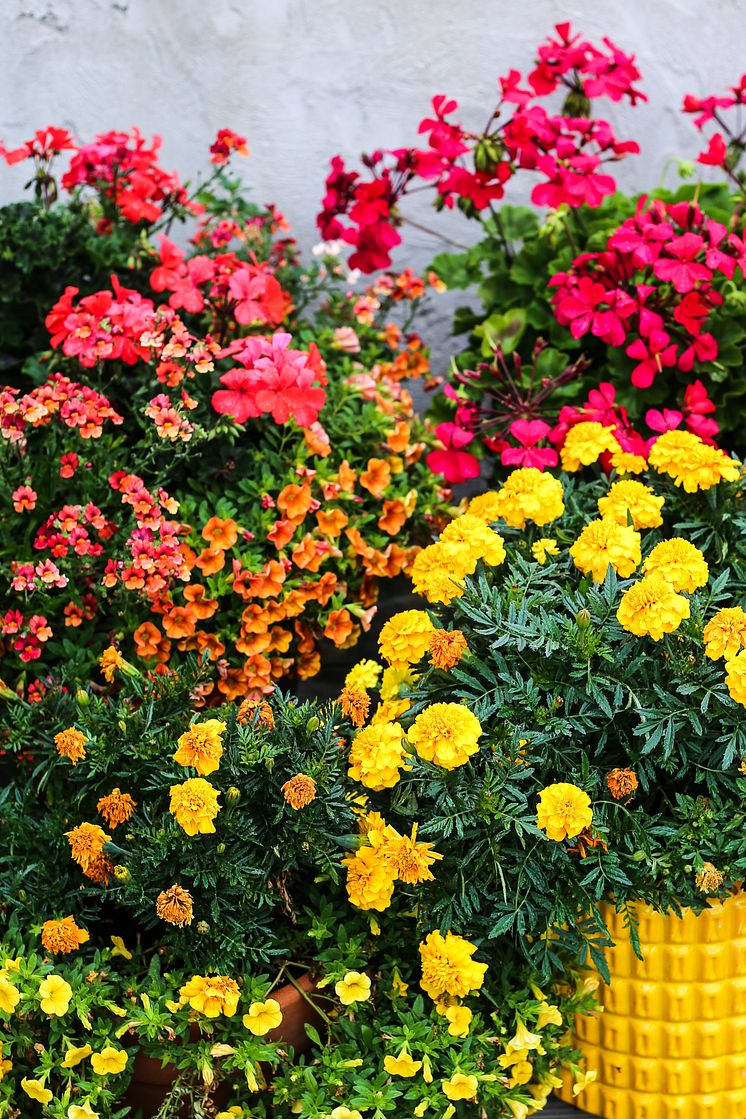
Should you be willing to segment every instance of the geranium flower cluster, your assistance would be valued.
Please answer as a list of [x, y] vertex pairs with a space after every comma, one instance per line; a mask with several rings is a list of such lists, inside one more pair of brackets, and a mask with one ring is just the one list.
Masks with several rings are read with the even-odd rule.
[[51, 336], [52, 348], [61, 348], [65, 355], [76, 358], [84, 368], [92, 368], [102, 361], [121, 361], [130, 366], [149, 356], [139, 339], [152, 324], [154, 313], [154, 303], [135, 290], [122, 287], [116, 276], [111, 275], [112, 291], [99, 291], [76, 302], [74, 298], [79, 292], [78, 288], [69, 285], [46, 317], [46, 324]]
[[612, 347], [623, 347], [634, 363], [630, 379], [635, 388], [649, 388], [662, 368], [672, 367], [689, 374], [695, 366], [712, 362], [718, 357], [718, 341], [707, 328], [710, 312], [724, 302], [716, 283], [719, 276], [731, 280], [738, 267], [746, 277], [746, 249], [740, 236], [708, 217], [698, 205], [686, 202], [666, 204], [656, 200], [648, 206], [641, 205], [635, 216], [622, 223], [608, 238], [605, 251], [578, 256], [569, 272], [557, 273], [549, 283], [555, 290], [552, 301], [557, 320], [578, 339], [590, 332]]
[[[589, 116], [590, 100], [604, 96], [616, 102], [626, 97], [633, 105], [644, 96], [634, 84], [640, 76], [633, 60], [607, 39], [602, 50], [572, 32], [568, 22], [556, 26], [557, 37], [539, 46], [535, 68], [524, 77], [517, 69], [500, 78], [500, 98], [483, 133], [470, 132], [452, 118], [459, 104], [441, 95], [433, 99], [433, 117], [421, 121], [418, 131], [427, 137], [427, 146], [375, 152], [363, 159], [371, 178], [364, 181], [358, 171], [349, 171], [340, 156], [334, 157], [317, 223], [325, 239], [339, 238], [355, 248], [349, 264], [366, 272], [389, 266], [392, 250], [400, 241], [398, 203], [416, 184], [432, 184], [440, 207], [458, 205], [468, 213], [481, 212], [503, 197], [506, 183], [522, 170], [541, 176], [530, 197], [536, 205], [598, 206], [615, 188], [615, 179], [600, 168], [639, 150], [635, 141], [618, 141], [607, 121]], [[568, 92], [562, 114], [550, 114], [540, 102], [561, 87]]]
[[730, 110], [746, 103], [746, 74], [743, 74], [737, 85], [729, 88], [727, 94], [701, 97], [691, 94], [686, 95], [683, 102], [683, 112], [697, 116], [693, 123], [700, 131], [708, 124], [714, 121], [719, 129], [709, 136], [707, 146], [696, 158], [700, 164], [723, 168], [740, 188], [741, 184], [735, 173], [746, 144], [746, 124], [741, 116], [737, 126], [733, 127], [725, 114]]
[[288, 347], [293, 337], [287, 333], [277, 333], [270, 338], [256, 337], [238, 340], [230, 345], [225, 352], [239, 362], [239, 366], [222, 375], [219, 381], [226, 387], [212, 394], [212, 405], [216, 412], [229, 415], [240, 424], [268, 413], [277, 424], [285, 424], [291, 417], [301, 428], [314, 425], [325, 402], [326, 367], [315, 343], [311, 343], [308, 353]]

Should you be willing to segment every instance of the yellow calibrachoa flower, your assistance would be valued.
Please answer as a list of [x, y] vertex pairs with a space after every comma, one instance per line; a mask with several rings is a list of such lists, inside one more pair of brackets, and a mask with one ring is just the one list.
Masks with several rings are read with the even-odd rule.
[[2, 1048], [0, 1045], [0, 1082], [4, 1079], [5, 1075], [12, 1070], [13, 1066], [12, 1060], [2, 1058]]
[[218, 803], [219, 792], [204, 778], [188, 778], [184, 783], [170, 786], [170, 811], [180, 825], [189, 836], [214, 833], [216, 829], [213, 822], [221, 807]]
[[480, 497], [473, 499], [468, 508], [469, 512], [476, 514], [493, 513], [511, 527], [523, 529], [528, 521], [540, 526], [547, 524], [561, 516], [565, 509], [562, 483], [552, 475], [532, 467], [513, 469], [497, 495], [482, 495], [496, 500], [485, 501]]
[[624, 629], [638, 636], [649, 636], [654, 640], [660, 640], [664, 634], [674, 632], [683, 620], [690, 616], [690, 602], [683, 595], [678, 594], [661, 572], [654, 572], [645, 576], [626, 590], [623, 595], [615, 616]]
[[208, 1018], [215, 1018], [222, 1014], [230, 1018], [236, 1013], [240, 992], [237, 983], [229, 977], [220, 975], [207, 977], [195, 975], [179, 990], [180, 999], [189, 1004], [191, 1008], [203, 1014]]
[[346, 675], [344, 683], [346, 687], [368, 690], [376, 687], [380, 678], [382, 667], [376, 662], [370, 659], [363, 659], [353, 666]]
[[53, 1094], [49, 1089], [45, 1088], [43, 1082], [37, 1079], [30, 1079], [24, 1077], [21, 1081], [21, 1088], [30, 1098], [39, 1102], [44, 1105], [49, 1104], [53, 1098]]
[[674, 591], [691, 593], [706, 584], [709, 577], [709, 568], [701, 551], [688, 541], [680, 538], [673, 538], [659, 543], [652, 550], [643, 565], [643, 573], [648, 574], [656, 571], [665, 578]]
[[343, 1105], [340, 1105], [333, 1109], [330, 1115], [330, 1119], [363, 1119], [363, 1117], [358, 1110], [352, 1110]]
[[356, 853], [342, 860], [347, 870], [346, 890], [351, 904], [360, 909], [382, 912], [390, 905], [396, 877], [392, 866], [381, 849], [370, 846], [360, 848]]
[[531, 545], [532, 554], [535, 560], [541, 565], [545, 564], [549, 556], [555, 556], [559, 554], [559, 548], [555, 539], [542, 537]]
[[425, 611], [413, 609], [394, 614], [382, 627], [379, 638], [379, 649], [382, 657], [393, 667], [400, 668], [415, 664], [423, 658], [428, 650], [430, 638], [435, 628], [429, 616]]
[[549, 1025], [561, 1026], [563, 1023], [562, 1015], [558, 1007], [549, 1003], [545, 1003], [541, 1008], [536, 1023], [537, 1030], [543, 1029]]
[[610, 565], [621, 578], [630, 577], [641, 562], [640, 536], [637, 531], [626, 525], [620, 525], [608, 518], [589, 522], [583, 529], [575, 542], [570, 549], [570, 554], [576, 566], [585, 574], [592, 574], [594, 581], [603, 582]]
[[693, 433], [676, 429], [667, 431], [657, 438], [649, 452], [649, 464], [657, 471], [672, 477], [676, 486], [683, 486], [685, 491], [691, 493], [711, 488], [723, 480], [736, 481], [740, 477], [742, 468], [738, 462], [729, 458], [722, 450], [705, 443]]
[[630, 516], [633, 527], [637, 530], [657, 527], [664, 523], [661, 514], [665, 501], [664, 496], [657, 496], [651, 488], [636, 480], [621, 480], [613, 483], [607, 494], [598, 500], [598, 510], [602, 517], [610, 519], [621, 525], [627, 525]]
[[125, 1070], [128, 1060], [127, 1051], [118, 1049], [112, 1046], [106, 1046], [100, 1052], [91, 1054], [91, 1065], [94, 1072], [98, 1075], [103, 1076], [118, 1075]]
[[446, 1008], [445, 1012], [445, 1016], [449, 1023], [448, 1032], [450, 1036], [462, 1038], [467, 1036], [473, 1016], [472, 1012], [468, 1007], [461, 1005], [454, 1005]]
[[503, 563], [506, 557], [504, 542], [501, 536], [490, 528], [483, 520], [473, 514], [467, 513], [458, 517], [448, 524], [441, 534], [440, 541], [447, 544], [454, 544], [465, 548], [475, 563], [480, 560], [491, 566], [498, 566]]
[[418, 1073], [422, 1067], [422, 1062], [414, 1060], [405, 1046], [396, 1057], [387, 1054], [384, 1058], [384, 1069], [390, 1075], [395, 1075], [410, 1078]]
[[361, 730], [352, 741], [349, 758], [350, 766], [347, 775], [374, 791], [395, 787], [400, 778], [400, 769], [409, 767], [404, 766], [404, 757], [406, 752], [404, 744], [404, 730], [397, 722], [392, 723], [375, 723]]
[[0, 973], [0, 1011], [6, 1014], [12, 1014], [20, 998], [20, 993], [16, 987], [12, 984], [4, 974]]
[[52, 1016], [62, 1016], [67, 1013], [72, 996], [72, 988], [60, 975], [52, 974], [45, 977], [40, 983], [37, 996], [40, 1001], [40, 1007], [43, 1012]]
[[85, 1101], [82, 1105], [74, 1104], [70, 1105], [67, 1112], [67, 1119], [99, 1119], [99, 1113], [91, 1109], [90, 1101]]
[[594, 464], [604, 452], [616, 453], [621, 450], [613, 428], [607, 427], [596, 421], [584, 421], [572, 426], [567, 433], [565, 440], [560, 452], [562, 469], [568, 472], [578, 471], [583, 466]]
[[62, 1064], [62, 1068], [73, 1068], [92, 1053], [92, 1047], [87, 1044], [80, 1047], [71, 1047], [67, 1049]]
[[746, 646], [746, 612], [739, 606], [720, 609], [705, 626], [703, 632], [703, 639], [705, 643], [705, 655], [712, 660], [723, 658], [728, 661]]
[[465, 545], [441, 540], [419, 551], [412, 565], [411, 576], [413, 587], [416, 593], [421, 594], [430, 602], [448, 604], [454, 599], [463, 596], [463, 580], [476, 569], [476, 561], [471, 552]]
[[537, 826], [544, 831], [549, 839], [559, 841], [576, 836], [592, 823], [593, 816], [590, 799], [587, 793], [571, 783], [556, 783], [541, 790], [537, 813]]
[[[506, 1053], [519, 1053], [522, 1055], [520, 1059], [525, 1059], [524, 1054], [531, 1050], [543, 1050], [542, 1039], [540, 1035], [529, 1030], [521, 1018], [516, 1019], [517, 1024], [515, 1035], [506, 1043]], [[576, 788], [573, 786], [567, 786], [570, 788]]]
[[531, 1080], [533, 1073], [533, 1066], [529, 1060], [523, 1060], [515, 1063], [511, 1068], [511, 1086], [527, 1084]]
[[443, 1092], [449, 1100], [453, 1101], [466, 1100], [475, 1100], [478, 1087], [478, 1081], [476, 1076], [455, 1072], [449, 1079], [441, 1081]]
[[477, 947], [461, 937], [448, 932], [445, 937], [437, 930], [430, 933], [419, 946], [422, 970], [421, 986], [429, 996], [435, 1000], [446, 994], [461, 998], [481, 988], [488, 965], [472, 960]]
[[429, 706], [419, 713], [407, 734], [407, 738], [421, 758], [448, 770], [452, 770], [466, 763], [471, 755], [479, 750], [478, 741], [483, 732], [479, 720], [467, 707], [457, 703], [437, 703]]
[[283, 1016], [279, 1002], [275, 999], [269, 998], [262, 1002], [255, 1002], [250, 1005], [248, 1013], [243, 1016], [243, 1024], [254, 1036], [263, 1036], [275, 1029], [281, 1024]]
[[181, 765], [194, 767], [200, 776], [206, 776], [218, 769], [223, 752], [222, 735], [226, 728], [226, 724], [218, 719], [209, 719], [199, 723], [194, 723], [178, 738], [178, 748], [172, 758]]
[[597, 1079], [597, 1072], [594, 1070], [589, 1070], [584, 1073], [577, 1076], [574, 1082], [572, 1091], [574, 1096], [579, 1095], [586, 1087]]
[[371, 991], [371, 980], [366, 974], [355, 971], [348, 971], [342, 979], [335, 983], [335, 991], [342, 1004], [346, 1006], [356, 1002], [363, 1002], [369, 1000]]
[[746, 649], [733, 657], [726, 663], [726, 684], [731, 698], [736, 702], [746, 707]]

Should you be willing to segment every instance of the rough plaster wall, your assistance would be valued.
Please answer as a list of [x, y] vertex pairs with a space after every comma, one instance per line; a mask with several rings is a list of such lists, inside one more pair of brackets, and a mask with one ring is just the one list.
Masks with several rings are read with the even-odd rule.
[[[95, 131], [138, 124], [147, 135], [157, 131], [164, 136], [163, 163], [186, 176], [206, 166], [206, 150], [218, 127], [229, 126], [248, 136], [253, 155], [242, 167], [258, 198], [279, 204], [305, 247], [316, 242], [313, 222], [329, 156], [338, 151], [353, 160], [362, 148], [393, 147], [411, 142], [434, 93], [447, 92], [461, 102], [461, 120], [480, 126], [495, 97], [496, 78], [510, 67], [527, 68], [535, 46], [559, 20], [569, 19], [591, 39], [606, 34], [637, 56], [650, 102], [634, 110], [603, 103], [622, 136], [634, 135], [642, 144], [642, 155], [619, 168], [619, 182], [640, 187], [655, 185], [669, 156], [696, 154], [696, 135], [678, 111], [684, 91], [714, 92], [746, 70], [746, 0], [397, 0], [0, 0], [4, 63], [0, 77], [0, 136], [13, 145], [47, 122], [68, 127], [86, 139]], [[421, 267], [440, 245], [412, 229], [406, 234], [407, 261]], [[24, 180], [23, 168], [0, 169], [0, 203], [17, 196]], [[476, 228], [457, 216], [435, 223], [458, 240], [469, 241]], [[447, 301], [434, 315], [445, 321]], [[443, 337], [441, 323], [434, 322], [435, 334]], [[428, 219], [424, 203], [416, 216]]]

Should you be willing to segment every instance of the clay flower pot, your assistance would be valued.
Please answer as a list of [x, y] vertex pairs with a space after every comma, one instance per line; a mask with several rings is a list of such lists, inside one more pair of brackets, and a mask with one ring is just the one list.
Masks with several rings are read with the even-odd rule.
[[[322, 1020], [311, 1004], [298, 992], [298, 986], [308, 995], [312, 995], [316, 988], [316, 983], [309, 973], [305, 973], [296, 981], [297, 987], [289, 983], [272, 992], [270, 996], [279, 1003], [283, 1016], [280, 1026], [267, 1035], [267, 1040], [292, 1046], [296, 1053], [305, 1051], [311, 1045], [304, 1028], [306, 1024], [320, 1028]], [[170, 1064], [162, 1067], [161, 1062], [140, 1051], [134, 1058], [133, 1077], [126, 1094], [124, 1102], [136, 1109], [141, 1109], [144, 1119], [152, 1119], [166, 1098], [178, 1075], [176, 1068]], [[213, 1095], [213, 1100], [218, 1107], [225, 1105], [230, 1095], [230, 1085], [222, 1082]], [[199, 1028], [195, 1023], [190, 1029], [190, 1039], [195, 1041], [200, 1037]]]
[[569, 1079], [558, 1094], [567, 1102], [607, 1119], [718, 1119], [746, 1115], [746, 893], [713, 904], [699, 916], [686, 910], [682, 918], [662, 915], [639, 905], [642, 962], [635, 957], [620, 915], [611, 910], [605, 918], [617, 946], [606, 953], [612, 983], [599, 985], [599, 1000], [605, 1011], [601, 1015], [577, 1019], [577, 1043], [584, 1050], [588, 1069], [597, 1071], [597, 1079], [574, 1100]]

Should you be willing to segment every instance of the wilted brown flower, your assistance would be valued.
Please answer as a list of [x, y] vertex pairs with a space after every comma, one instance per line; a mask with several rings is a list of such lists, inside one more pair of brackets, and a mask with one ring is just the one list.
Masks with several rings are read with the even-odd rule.
[[269, 703], [265, 700], [261, 700], [250, 698], [243, 700], [239, 708], [237, 716], [237, 722], [242, 725], [250, 721], [254, 715], [255, 712], [259, 712], [256, 722], [256, 725], [270, 730], [274, 728], [275, 723], [272, 709]]
[[717, 869], [713, 863], [705, 860], [701, 871], [697, 873], [695, 878], [697, 886], [702, 893], [714, 893], [720, 888], [723, 882], [723, 874]]
[[191, 923], [193, 916], [193, 899], [189, 892], [175, 883], [169, 888], [158, 895], [156, 902], [156, 912], [158, 917], [167, 922], [180, 927]]
[[615, 768], [608, 774], [606, 779], [608, 787], [613, 798], [619, 800], [623, 800], [628, 798], [634, 794], [638, 787], [638, 780], [634, 771], [628, 768]]

